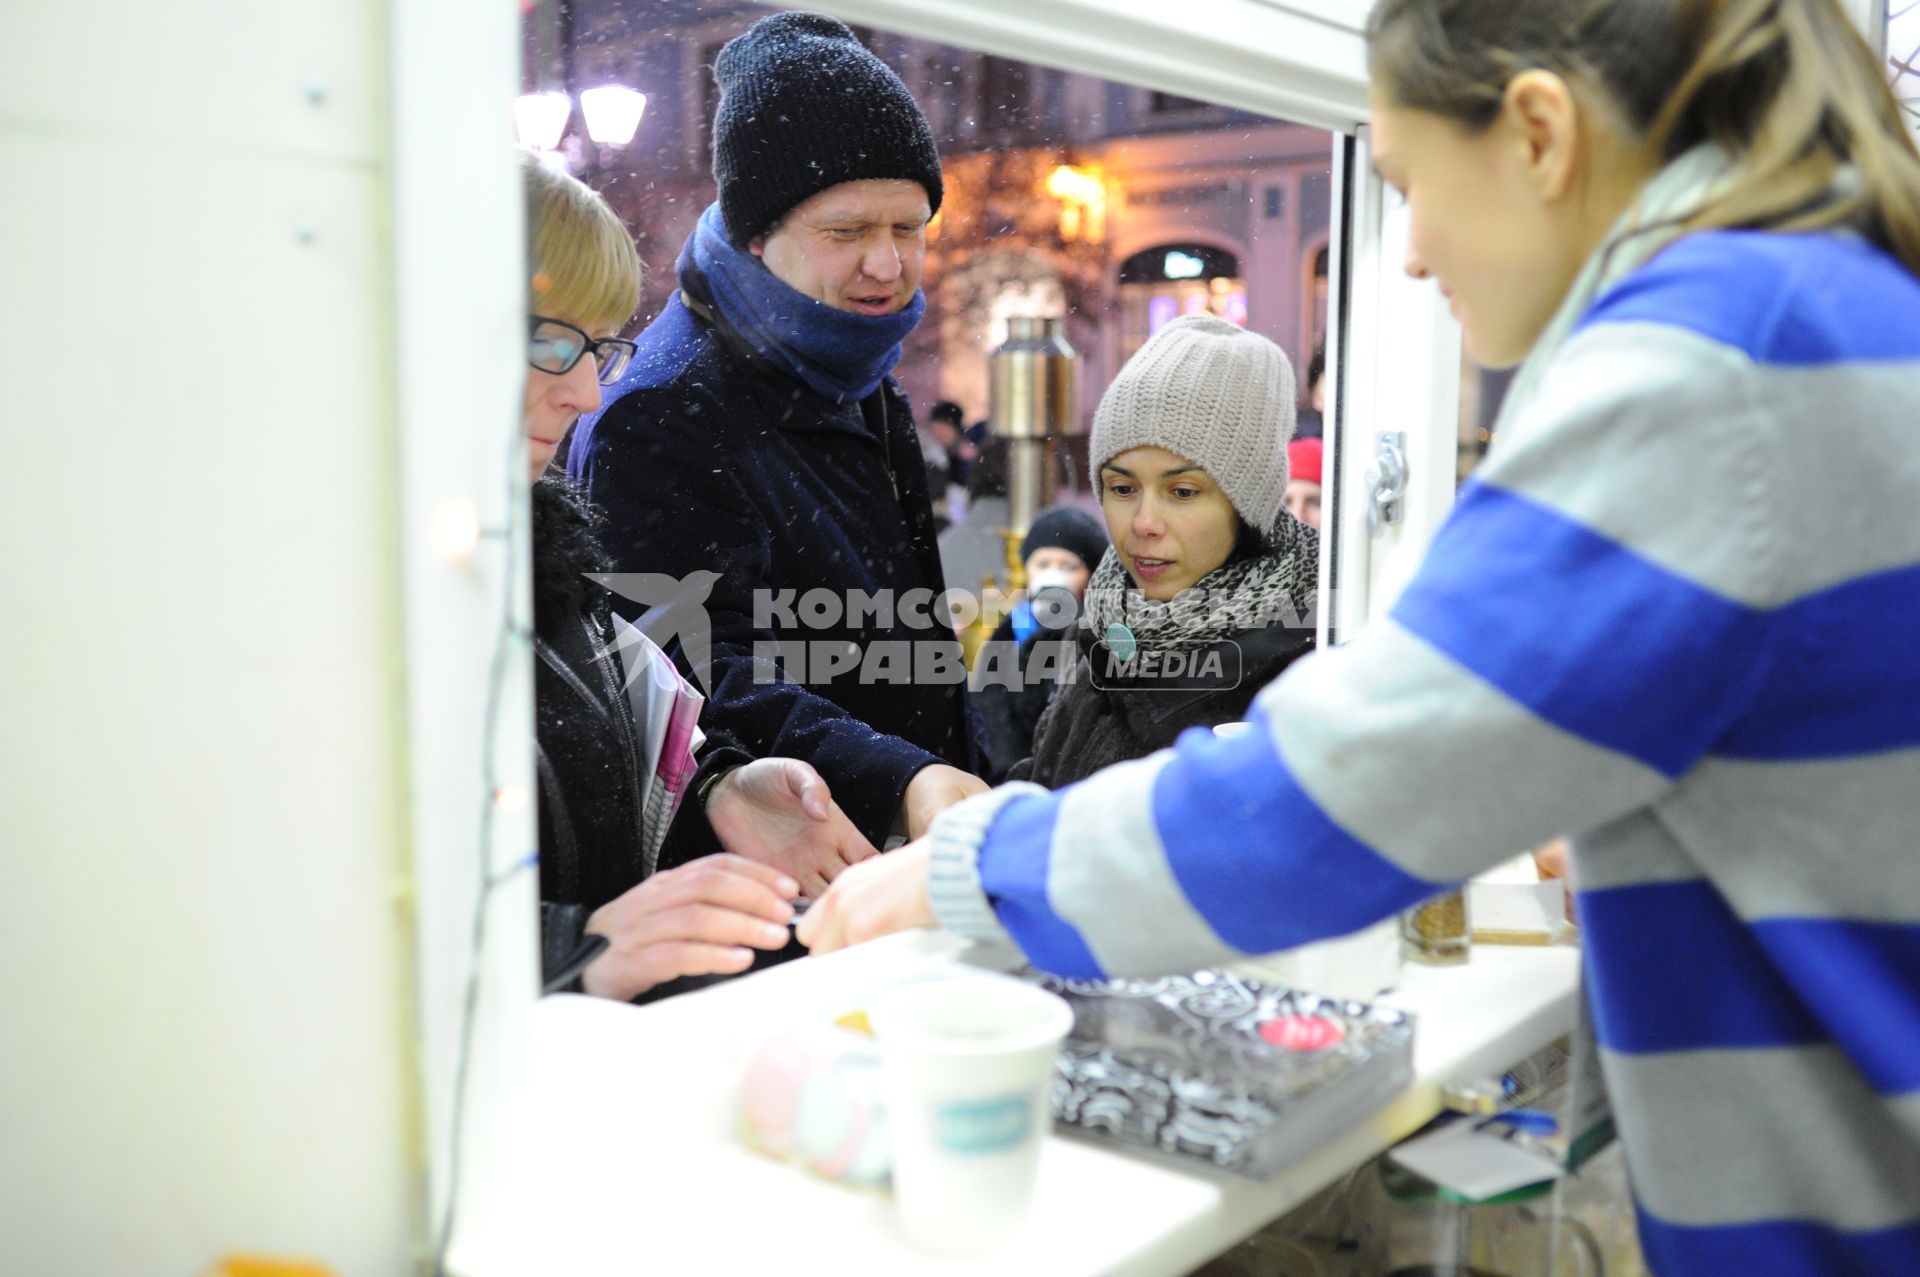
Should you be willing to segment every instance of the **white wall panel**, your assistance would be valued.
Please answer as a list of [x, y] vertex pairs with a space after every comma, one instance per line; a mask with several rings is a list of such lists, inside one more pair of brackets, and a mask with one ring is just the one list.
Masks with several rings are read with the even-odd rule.
[[183, 163], [173, 182], [190, 184], [197, 169], [208, 164], [245, 164], [259, 151], [371, 162], [384, 151], [385, 69], [381, 56], [380, 7], [365, 0], [320, 4], [219, 0], [148, 3], [122, 0], [79, 6], [59, 0], [6, 0], [0, 47], [0, 119], [12, 130], [91, 134], [169, 151], [182, 158], [197, 149], [201, 159]]
[[[524, 542], [487, 541], [467, 563], [438, 555], [432, 527], [448, 500], [465, 500], [495, 526], [525, 494], [516, 424], [521, 352], [520, 203], [508, 116], [519, 61], [515, 10], [438, 0], [66, 5], [32, 0], [0, 10], [0, 431], [10, 459], [0, 470], [0, 1197], [0, 1273], [197, 1273], [233, 1250], [315, 1259], [353, 1276], [412, 1271], [431, 1242], [428, 1164], [443, 1195], [475, 886], [489, 866], [509, 871], [491, 900], [465, 1182], [481, 1188], [535, 976], [530, 813], [503, 814], [494, 847], [480, 847], [483, 708], [509, 564], [524, 567]], [[509, 644], [498, 725], [500, 780], [525, 780], [530, 723], [524, 651]]]
[[[418, 1232], [407, 1140], [409, 1015], [403, 916], [395, 893], [404, 872], [398, 603], [393, 574], [395, 428], [381, 174], [368, 164], [272, 147], [240, 155], [197, 140], [124, 137], [78, 110], [57, 127], [1, 121], [0, 387], [7, 460], [0, 478], [0, 1149], [0, 1272], [29, 1274], [197, 1273], [230, 1249], [312, 1256], [353, 1274], [403, 1272]], [[162, 103], [174, 78], [214, 77], [220, 60], [207, 50], [149, 66], [141, 83]], [[331, 12], [361, 50], [363, 87], [378, 64], [377, 13], [344, 4]], [[99, 75], [129, 68], [42, 53], [62, 69], [63, 102], [85, 102]], [[7, 11], [0, 46], [18, 51], [16, 10]]]

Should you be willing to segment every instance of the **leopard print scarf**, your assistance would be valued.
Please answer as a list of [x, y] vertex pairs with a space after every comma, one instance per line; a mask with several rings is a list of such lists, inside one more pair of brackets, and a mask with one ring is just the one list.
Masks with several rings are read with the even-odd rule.
[[1113, 625], [1123, 625], [1139, 645], [1168, 651], [1205, 647], [1233, 634], [1280, 624], [1311, 627], [1314, 622], [1318, 573], [1319, 533], [1283, 510], [1262, 539], [1266, 550], [1257, 557], [1228, 561], [1169, 602], [1151, 600], [1138, 590], [1110, 546], [1092, 576], [1085, 597], [1083, 626], [1091, 628], [1096, 639], [1104, 637]]

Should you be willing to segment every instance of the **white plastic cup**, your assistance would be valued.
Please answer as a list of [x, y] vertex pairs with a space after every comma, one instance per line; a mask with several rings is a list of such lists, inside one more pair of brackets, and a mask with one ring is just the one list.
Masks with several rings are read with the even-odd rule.
[[1052, 993], [1009, 979], [983, 976], [910, 985], [883, 993], [869, 1007], [869, 1020], [882, 1048], [896, 1207], [903, 1232], [916, 1248], [951, 1254], [984, 1254], [999, 1247], [1022, 1228], [1031, 1210], [1042, 1142], [1050, 1126], [1049, 1098], [1058, 1051], [1073, 1022], [1071, 1007]]

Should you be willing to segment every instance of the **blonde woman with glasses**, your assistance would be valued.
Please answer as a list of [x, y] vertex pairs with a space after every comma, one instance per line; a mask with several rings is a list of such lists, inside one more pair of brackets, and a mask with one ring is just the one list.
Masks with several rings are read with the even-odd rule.
[[634, 348], [618, 335], [638, 304], [642, 268], [625, 226], [596, 192], [528, 155], [523, 162], [531, 252], [528, 363], [523, 415], [533, 493], [534, 627], [543, 963], [546, 984], [624, 1000], [673, 990], [672, 981], [739, 973], [761, 954], [789, 947], [795, 898], [818, 895], [845, 865], [872, 854], [812, 767], [793, 759], [755, 759], [722, 739], [698, 745], [674, 722], [664, 734], [659, 762], [648, 767], [648, 743], [627, 686], [680, 680], [669, 659], [649, 643], [620, 642], [604, 590], [586, 574], [609, 571], [592, 507], [549, 463], [577, 419], [600, 408], [602, 387], [618, 380]]

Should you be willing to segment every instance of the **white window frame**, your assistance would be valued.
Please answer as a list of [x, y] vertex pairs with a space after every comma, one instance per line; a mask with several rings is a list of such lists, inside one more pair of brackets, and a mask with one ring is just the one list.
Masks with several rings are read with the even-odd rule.
[[[1338, 357], [1342, 375], [1329, 383], [1335, 459], [1331, 467], [1338, 488], [1323, 547], [1323, 579], [1333, 586], [1323, 604], [1324, 642], [1349, 639], [1367, 619], [1386, 613], [1409, 580], [1454, 500], [1461, 363], [1461, 332], [1435, 286], [1411, 279], [1404, 271], [1408, 230], [1406, 203], [1371, 170], [1370, 130], [1363, 125], [1351, 138], [1336, 138], [1337, 210], [1348, 220], [1335, 224], [1343, 254], [1343, 323], [1331, 329], [1329, 360]], [[1369, 470], [1384, 435], [1401, 434], [1408, 476], [1396, 520], [1371, 527], [1365, 513], [1370, 500]]]
[[1841, 6], [1860, 29], [1878, 59], [1885, 55], [1888, 7], [1887, 0], [1840, 0]]
[[[513, 278], [473, 266], [514, 258], [521, 236], [517, 175], [505, 120], [520, 77], [517, 19], [509, 6], [475, 10], [457, 0], [389, 0], [393, 178], [391, 236], [397, 412], [401, 422], [399, 496], [413, 864], [395, 894], [416, 935], [418, 1127], [422, 1220], [431, 1235], [447, 1204], [454, 1086], [474, 912], [483, 876], [493, 876], [466, 1112], [461, 1217], [471, 1225], [496, 1187], [536, 982], [531, 812], [500, 812], [489, 847], [479, 847], [479, 753], [487, 669], [508, 559], [517, 563], [520, 608], [525, 609], [525, 506], [512, 542], [485, 541], [470, 564], [450, 562], [436, 544], [448, 505], [469, 504], [488, 527], [504, 527], [503, 494], [524, 490], [514, 367], [524, 348], [524, 296]], [[1338, 533], [1323, 540], [1336, 596], [1323, 602], [1322, 633], [1337, 642], [1390, 605], [1452, 501], [1458, 406], [1459, 331], [1433, 290], [1401, 272], [1406, 230], [1395, 199], [1366, 164], [1365, 4], [1357, 0], [851, 0], [827, 0], [819, 6], [855, 23], [1217, 103], [1335, 131], [1336, 178], [1330, 255], [1328, 445], [1335, 456], [1329, 515]], [[1363, 476], [1376, 434], [1387, 428], [1406, 433], [1412, 477], [1403, 520], [1376, 537], [1365, 534]], [[531, 790], [531, 657], [522, 643], [509, 653], [504, 703], [492, 741], [502, 779]], [[1884, 0], [1842, 0], [1875, 49], [1884, 45]]]
[[[469, 8], [462, 0], [392, 0], [389, 7], [391, 192], [389, 213], [397, 450], [400, 543], [396, 568], [403, 629], [409, 864], [395, 887], [396, 914], [412, 924], [415, 1057], [406, 1062], [419, 1090], [408, 1143], [421, 1172], [416, 1207], [426, 1249], [437, 1244], [453, 1192], [460, 1196], [455, 1233], [489, 1217], [505, 1179], [514, 1108], [527, 1072], [531, 1014], [539, 984], [536, 874], [531, 650], [524, 638], [507, 640], [495, 667], [507, 607], [522, 632], [531, 618], [527, 458], [521, 420], [527, 334], [522, 181], [507, 112], [520, 80], [521, 51], [518, 11], [509, 6]], [[464, 553], [450, 549], [457, 525], [470, 519], [481, 535]], [[488, 819], [483, 750], [502, 794]], [[478, 996], [468, 1018], [469, 981]]]

